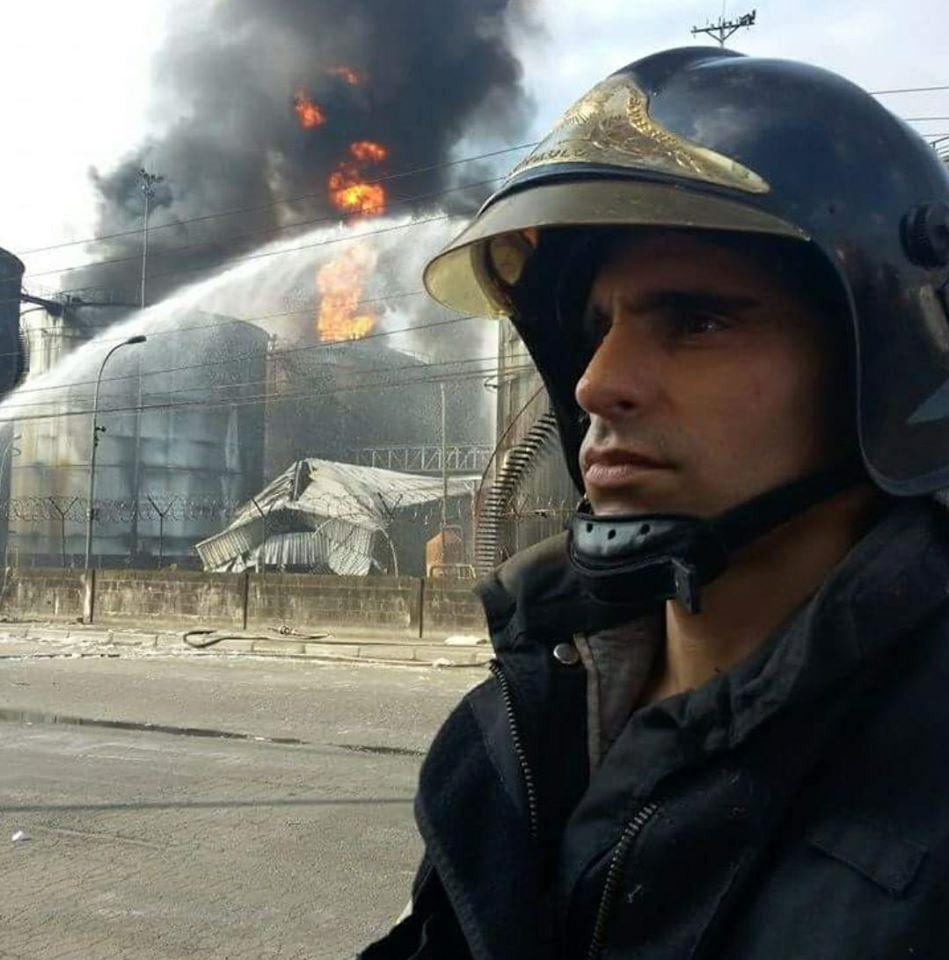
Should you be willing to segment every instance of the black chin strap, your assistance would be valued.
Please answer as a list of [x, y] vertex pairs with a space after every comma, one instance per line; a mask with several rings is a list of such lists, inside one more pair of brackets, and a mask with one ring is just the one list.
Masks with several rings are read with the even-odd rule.
[[860, 459], [846, 461], [832, 469], [794, 481], [760, 495], [708, 521], [729, 554], [750, 543], [812, 506], [830, 498], [866, 478], [865, 469]]
[[587, 592], [600, 601], [644, 610], [663, 600], [676, 599], [692, 614], [700, 611], [700, 587], [714, 580], [726, 567], [731, 554], [807, 509], [867, 478], [860, 460], [849, 460], [830, 470], [791, 482], [756, 497], [710, 520], [682, 515], [595, 516], [581, 504], [570, 525], [569, 557]]

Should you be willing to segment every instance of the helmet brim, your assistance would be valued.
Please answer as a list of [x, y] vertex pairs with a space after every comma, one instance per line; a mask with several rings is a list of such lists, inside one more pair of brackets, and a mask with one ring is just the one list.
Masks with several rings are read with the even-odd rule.
[[433, 299], [464, 314], [501, 317], [512, 313], [512, 302], [506, 292], [515, 285], [536, 244], [537, 231], [560, 228], [637, 226], [756, 233], [808, 240], [808, 235], [798, 227], [745, 202], [676, 185], [622, 177], [548, 182], [507, 193], [489, 202], [474, 221], [427, 264], [423, 275], [424, 285]]

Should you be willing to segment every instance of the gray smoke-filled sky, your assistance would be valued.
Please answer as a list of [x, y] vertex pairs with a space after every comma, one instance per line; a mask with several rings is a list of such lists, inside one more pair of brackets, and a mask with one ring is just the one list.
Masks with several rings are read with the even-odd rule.
[[[280, 236], [297, 224], [341, 217], [328, 198], [328, 179], [338, 171], [346, 183], [373, 180], [394, 172], [425, 170], [387, 184], [389, 209], [396, 213], [442, 204], [449, 210], [470, 210], [480, 195], [443, 191], [457, 186], [457, 169], [442, 167], [456, 142], [471, 128], [507, 141], [530, 123], [519, 61], [510, 50], [510, 16], [513, 0], [267, 0], [230, 0], [179, 10], [152, 61], [154, 82], [148, 100], [157, 131], [127, 147], [119, 162], [90, 171], [96, 211], [95, 233], [114, 237], [90, 250], [104, 264], [69, 275], [65, 288], [97, 287], [118, 291], [134, 302], [138, 281], [139, 228], [142, 218], [141, 166], [165, 175], [153, 198], [153, 230], [149, 238], [151, 302], [210, 268]], [[222, 211], [241, 211], [230, 216], [207, 216]]]
[[[168, 173], [175, 206], [156, 214], [182, 217], [314, 191], [314, 184], [356, 138], [388, 141], [394, 149], [384, 173], [536, 139], [574, 98], [610, 71], [655, 49], [692, 43], [689, 27], [723, 13], [721, 3], [611, 0], [324, 0], [257, 2], [253, 0], [97, 0], [83, 5], [37, 0], [4, 11], [0, 54], [1, 116], [8, 132], [0, 152], [0, 245], [24, 255], [34, 288], [59, 285], [55, 269], [126, 252], [122, 244], [31, 253], [33, 249], [134, 225], [141, 200], [133, 174], [141, 160]], [[757, 27], [734, 38], [730, 45], [747, 53], [809, 60], [842, 73], [871, 90], [949, 84], [949, 27], [939, 0], [839, 0], [832, 5], [806, 0], [759, 0]], [[883, 102], [903, 117], [949, 117], [949, 91], [887, 96]], [[258, 215], [179, 233], [173, 244], [200, 243], [275, 226], [272, 214]], [[489, 176], [484, 166], [466, 165], [400, 183], [403, 197]], [[310, 136], [293, 123], [293, 88], [327, 101], [328, 123]], [[323, 65], [348, 61], [373, 75], [365, 91], [322, 73]], [[949, 118], [913, 122], [927, 135], [949, 134]], [[318, 202], [282, 208], [281, 217], [319, 215]], [[189, 262], [198, 264], [215, 248], [195, 248]], [[62, 286], [76, 285], [77, 273], [65, 273]], [[726, 15], [746, 12], [730, 0]], [[453, 196], [460, 207], [473, 198]], [[42, 63], [35, 55], [41, 37]]]

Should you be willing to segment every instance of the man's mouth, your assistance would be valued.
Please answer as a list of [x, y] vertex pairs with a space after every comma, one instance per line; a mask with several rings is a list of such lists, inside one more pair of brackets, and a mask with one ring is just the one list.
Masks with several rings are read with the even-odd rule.
[[591, 448], [583, 453], [581, 466], [586, 485], [601, 489], [618, 488], [633, 483], [647, 473], [671, 468], [671, 464], [637, 451], [620, 449], [603, 449]]

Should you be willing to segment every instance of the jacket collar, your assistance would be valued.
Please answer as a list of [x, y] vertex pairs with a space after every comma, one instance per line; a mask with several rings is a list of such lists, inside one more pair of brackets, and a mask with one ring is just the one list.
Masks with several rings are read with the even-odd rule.
[[786, 706], [811, 700], [882, 656], [902, 638], [929, 619], [946, 601], [949, 578], [949, 542], [944, 513], [926, 499], [898, 501], [828, 576], [817, 593], [750, 658], [695, 691], [655, 704], [655, 712], [679, 728], [692, 730], [706, 749], [735, 746], [755, 727]]
[[[719, 740], [732, 744], [785, 703], [813, 696], [853, 671], [864, 661], [879, 656], [911, 628], [925, 620], [946, 600], [949, 580], [949, 532], [944, 510], [925, 498], [897, 501], [829, 575], [818, 592], [754, 655], [697, 690], [654, 705], [676, 726], [708, 730], [709, 747]], [[496, 651], [502, 654], [529, 644], [551, 645], [578, 632], [592, 632], [630, 622], [630, 612], [621, 606], [602, 604], [584, 595], [566, 556], [566, 534], [560, 534], [518, 554], [478, 586]]]
[[516, 554], [476, 587], [484, 608], [492, 642], [497, 653], [504, 653], [526, 642], [553, 643], [566, 636], [618, 626], [641, 614], [621, 605], [598, 602], [584, 592], [567, 556], [567, 535], [564, 531]]
[[[925, 500], [899, 502], [878, 522], [825, 581], [818, 593], [751, 657], [697, 689], [645, 707], [633, 713], [603, 761], [571, 819], [565, 838], [563, 890], [572, 890], [587, 864], [615, 843], [618, 830], [647, 800], [662, 799], [665, 790], [675, 791], [680, 774], [726, 752], [733, 758], [720, 761], [730, 770], [757, 782], [760, 797], [771, 796], [778, 805], [794, 794], [798, 781], [821, 753], [823, 740], [832, 735], [869, 682], [878, 677], [887, 652], [931, 621], [946, 602], [949, 579], [949, 544], [942, 510]], [[773, 721], [773, 735], [752, 741], [751, 734]]]

